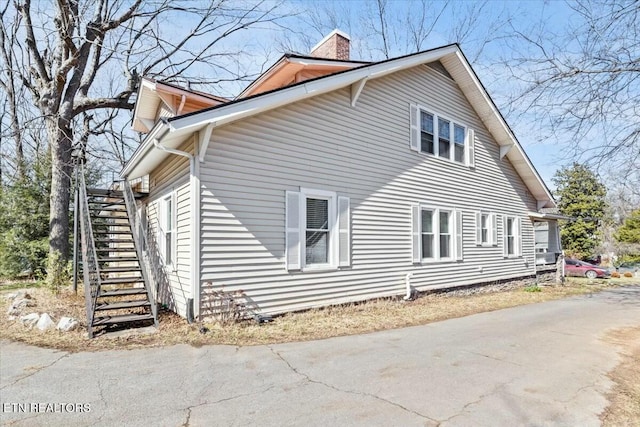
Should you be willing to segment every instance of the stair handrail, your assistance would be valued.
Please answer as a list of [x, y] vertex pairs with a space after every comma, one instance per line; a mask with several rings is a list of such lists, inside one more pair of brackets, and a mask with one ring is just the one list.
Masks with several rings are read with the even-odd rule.
[[79, 188], [79, 195], [78, 199], [80, 211], [80, 218], [82, 250], [83, 273], [84, 291], [86, 304], [87, 324], [88, 334], [90, 338], [93, 336], [92, 328], [97, 300], [101, 287], [101, 277], [94, 237], [93, 229], [91, 221], [85, 176], [84, 166], [82, 162], [78, 166], [80, 169], [78, 186]]
[[158, 280], [154, 273], [154, 269], [149, 265], [149, 247], [146, 236], [146, 231], [143, 226], [137, 207], [134, 194], [129, 181], [126, 179], [120, 182], [134, 241], [142, 276], [145, 284], [145, 288], [151, 305], [151, 309], [155, 324], [158, 325], [158, 313], [157, 298], [158, 292], [157, 288]]

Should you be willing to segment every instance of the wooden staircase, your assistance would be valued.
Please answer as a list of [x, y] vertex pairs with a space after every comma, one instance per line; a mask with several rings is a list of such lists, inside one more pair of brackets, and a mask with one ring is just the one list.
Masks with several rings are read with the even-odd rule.
[[[152, 307], [152, 300], [149, 287], [151, 286], [143, 270], [144, 266], [140, 258], [142, 254], [134, 236], [123, 191], [86, 188], [86, 195], [90, 224], [85, 230], [89, 229], [92, 233], [93, 248], [86, 248], [87, 252], [93, 250], [95, 257], [94, 268], [96, 276], [93, 281], [97, 283], [91, 292], [91, 298], [87, 299], [87, 306], [89, 336], [99, 333], [145, 326], [157, 325], [156, 307]], [[144, 196], [139, 193], [133, 196], [137, 198]], [[83, 236], [83, 242], [87, 241], [86, 236]]]

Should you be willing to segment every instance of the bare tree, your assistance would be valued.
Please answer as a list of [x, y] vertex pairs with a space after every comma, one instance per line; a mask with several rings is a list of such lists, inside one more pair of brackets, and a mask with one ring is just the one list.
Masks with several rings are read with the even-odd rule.
[[[449, 6], [449, 1], [446, 1], [437, 7], [427, 0], [420, 0], [415, 7], [411, 7], [407, 8], [405, 21], [407, 30], [407, 52], [418, 52], [424, 50], [426, 42], [436, 26]], [[431, 11], [433, 11], [433, 16], [431, 16]]]
[[505, 60], [505, 65], [522, 84], [521, 91], [511, 100], [513, 109], [537, 124], [541, 138], [565, 145], [567, 158], [590, 163], [602, 173], [612, 171], [618, 180], [624, 181], [630, 191], [640, 194], [640, 3], [636, 1], [579, 0], [568, 4], [574, 12], [575, 19], [564, 28], [550, 28], [540, 22], [531, 30], [513, 29], [517, 36], [510, 46], [513, 55]]
[[[248, 77], [239, 66], [238, 58], [242, 52], [242, 45], [229, 43], [231, 35], [262, 24], [276, 24], [281, 17], [276, 11], [280, 4], [269, 1], [243, 1], [215, 0], [208, 3], [176, 0], [136, 1], [114, 0], [59, 0], [53, 3], [27, 0], [7, 0], [2, 7], [2, 53], [7, 84], [2, 85], [11, 109], [11, 96], [18, 84], [29, 91], [33, 117], [44, 122], [51, 156], [51, 171], [49, 279], [56, 280], [67, 257], [69, 236], [68, 212], [71, 169], [71, 154], [75, 141], [86, 138], [87, 133], [108, 132], [114, 110], [131, 110], [141, 75], [158, 76], [174, 81], [192, 79], [199, 83], [219, 84], [224, 81]], [[206, 71], [194, 74], [189, 73], [206, 64]]]

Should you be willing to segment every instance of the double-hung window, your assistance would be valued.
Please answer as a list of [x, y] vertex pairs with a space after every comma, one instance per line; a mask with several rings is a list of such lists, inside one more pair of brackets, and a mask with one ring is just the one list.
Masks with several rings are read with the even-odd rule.
[[474, 146], [475, 134], [473, 130], [456, 121], [414, 104], [410, 104], [411, 144], [411, 149], [423, 153], [432, 155], [472, 167], [474, 166]]
[[430, 209], [421, 209], [421, 216], [422, 228], [421, 232], [422, 236], [422, 258], [431, 259], [435, 259], [435, 231], [433, 226], [435, 221], [434, 216], [434, 211]]
[[303, 188], [300, 192], [286, 191], [285, 222], [286, 226], [285, 249], [286, 269], [291, 270], [308, 270], [331, 269], [350, 266], [350, 225], [349, 198], [340, 196], [333, 192]]
[[443, 158], [450, 159], [451, 157], [451, 122], [442, 118], [438, 118], [438, 156]]
[[518, 257], [522, 255], [521, 240], [521, 222], [519, 218], [505, 215], [503, 218], [503, 252], [505, 257]]
[[434, 261], [445, 261], [462, 260], [462, 213], [456, 210], [413, 205], [412, 209], [413, 239], [413, 259], [414, 263]]
[[452, 231], [453, 227], [451, 223], [452, 219], [451, 211], [447, 211], [439, 210], [439, 255], [441, 259], [448, 259], [452, 257]]
[[435, 154], [434, 139], [434, 116], [429, 113], [424, 111], [420, 111], [421, 122], [420, 133], [420, 151], [431, 154]]
[[476, 245], [491, 246], [497, 245], [497, 220], [495, 214], [487, 212], [476, 212]]
[[176, 263], [176, 200], [175, 193], [172, 192], [159, 200], [158, 206], [159, 210], [158, 221], [158, 245], [165, 265], [175, 267]]
[[329, 264], [330, 233], [329, 224], [329, 204], [332, 199], [328, 198], [316, 198], [306, 197], [305, 234], [305, 265], [309, 266], [318, 265], [325, 265]]

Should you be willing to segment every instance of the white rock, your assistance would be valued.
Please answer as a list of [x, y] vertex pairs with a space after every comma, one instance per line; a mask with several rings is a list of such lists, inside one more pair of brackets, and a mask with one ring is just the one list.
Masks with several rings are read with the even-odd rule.
[[11, 293], [4, 295], [4, 299], [7, 300], [11, 300], [15, 299], [18, 295], [20, 293], [16, 292], [12, 292], [14, 293]]
[[25, 325], [23, 326], [32, 327], [39, 321], [40, 317], [41, 316], [37, 313], [30, 313], [30, 314], [23, 316], [20, 317], [20, 321]]
[[58, 323], [58, 324], [56, 328], [64, 332], [72, 331], [72, 330], [76, 329], [79, 325], [78, 321], [72, 318], [68, 317], [62, 317]]
[[30, 307], [35, 306], [35, 304], [31, 299], [23, 298], [15, 298], [11, 305], [11, 308], [16, 309], [20, 309], [24, 307]]
[[39, 330], [44, 331], [54, 326], [54, 323], [50, 316], [46, 313], [43, 313], [40, 317], [36, 325], [36, 326]]
[[13, 321], [17, 319], [18, 318], [14, 315], [9, 315], [8, 318], [9, 321]]

